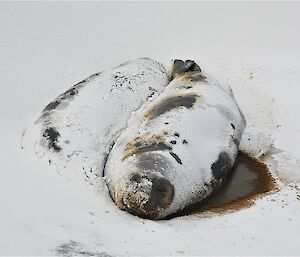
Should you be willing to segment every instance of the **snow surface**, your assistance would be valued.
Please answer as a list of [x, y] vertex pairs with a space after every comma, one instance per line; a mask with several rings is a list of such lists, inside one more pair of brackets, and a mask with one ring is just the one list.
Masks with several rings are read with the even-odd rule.
[[[300, 42], [298, 27], [300, 20], [300, 3], [286, 3], [116, 3], [8, 3], [0, 2], [0, 61], [1, 87], [0, 102], [1, 124], [0, 131], [1, 143], [0, 204], [0, 255], [60, 255], [64, 256], [171, 255], [299, 255], [300, 204], [299, 197], [300, 124], [299, 120]], [[105, 187], [100, 187], [98, 192], [92, 191], [83, 181], [60, 176], [52, 166], [37, 161], [35, 157], [22, 149], [22, 134], [36, 119], [43, 108], [62, 92], [92, 74], [108, 69], [128, 60], [146, 56], [166, 62], [174, 58], [195, 59], [203, 70], [226, 86], [230, 86], [248, 122], [247, 132], [248, 138], [244, 136], [244, 149], [249, 150], [256, 156], [266, 153], [265, 159], [272, 170], [284, 182], [280, 191], [257, 201], [251, 208], [228, 214], [203, 218], [195, 216], [183, 217], [162, 221], [143, 220], [119, 210], [112, 202]]]

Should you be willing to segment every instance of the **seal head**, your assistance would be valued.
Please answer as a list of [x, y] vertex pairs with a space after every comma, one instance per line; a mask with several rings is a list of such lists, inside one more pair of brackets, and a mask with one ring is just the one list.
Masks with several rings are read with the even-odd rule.
[[118, 187], [115, 192], [115, 201], [118, 206], [122, 209], [134, 215], [150, 219], [158, 219], [164, 211], [171, 203], [173, 199], [174, 195], [174, 189], [173, 185], [169, 181], [169, 180], [157, 174], [150, 172], [129, 172], [126, 176], [122, 178], [120, 182]]

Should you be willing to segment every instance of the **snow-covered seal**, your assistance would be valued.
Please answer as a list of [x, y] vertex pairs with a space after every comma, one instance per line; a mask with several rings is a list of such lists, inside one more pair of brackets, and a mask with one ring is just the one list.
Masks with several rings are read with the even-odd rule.
[[161, 219], [186, 207], [204, 199], [223, 184], [228, 173], [234, 164], [239, 150], [239, 144], [245, 125], [245, 120], [232, 94], [223, 89], [218, 83], [202, 73], [200, 68], [195, 62], [188, 60], [184, 62], [180, 60], [175, 60], [170, 75], [172, 80], [161, 94], [151, 102], [146, 102], [136, 114], [131, 117], [126, 128], [122, 133], [111, 150], [106, 163], [104, 174], [111, 196], [118, 207], [135, 215], [151, 219]]
[[33, 145], [35, 151], [39, 157], [47, 160], [51, 165], [55, 165], [60, 174], [66, 175], [70, 178], [74, 178], [76, 173], [83, 176], [89, 182], [102, 181], [102, 173], [107, 154], [114, 141], [126, 126], [129, 118], [134, 111], [140, 108], [145, 101], [149, 101], [160, 93], [164, 86], [168, 85], [169, 79], [168, 74], [163, 65], [156, 61], [148, 58], [140, 58], [122, 64], [112, 69], [95, 74], [78, 83], [57, 97], [44, 108], [40, 116], [33, 126], [28, 130], [25, 136], [25, 147]]

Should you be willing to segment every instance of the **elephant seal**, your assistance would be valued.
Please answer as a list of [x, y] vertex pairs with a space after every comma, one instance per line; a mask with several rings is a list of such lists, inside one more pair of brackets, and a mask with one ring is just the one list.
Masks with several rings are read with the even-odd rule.
[[118, 138], [111, 150], [106, 163], [104, 174], [112, 199], [119, 208], [137, 216], [150, 219], [161, 219], [190, 205], [203, 200], [223, 184], [228, 173], [234, 164], [239, 150], [239, 144], [245, 125], [245, 120], [232, 94], [226, 91], [215, 81], [202, 73], [200, 67], [193, 61], [175, 60], [169, 76], [172, 80], [159, 96], [151, 102], [146, 102], [135, 115], [131, 117], [126, 128]]
[[[136, 110], [146, 101], [150, 101], [157, 96], [160, 92], [169, 82], [167, 71], [163, 65], [156, 61], [148, 58], [140, 58], [122, 64], [110, 70], [97, 73], [76, 84], [49, 103], [43, 110], [39, 118], [27, 132], [25, 136], [25, 147], [31, 148], [38, 156], [56, 167], [59, 173], [73, 179], [77, 173], [90, 183], [97, 181], [102, 181], [102, 173], [105, 163], [107, 154], [114, 142], [114, 140], [122, 131], [126, 126], [128, 120], [132, 113]], [[29, 146], [33, 145], [33, 149]]]

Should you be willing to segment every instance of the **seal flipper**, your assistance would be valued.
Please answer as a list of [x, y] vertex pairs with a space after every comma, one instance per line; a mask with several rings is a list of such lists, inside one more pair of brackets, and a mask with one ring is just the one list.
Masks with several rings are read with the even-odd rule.
[[190, 60], [186, 60], [185, 63], [186, 68], [187, 66], [187, 71], [185, 72], [190, 71], [196, 71], [201, 72], [201, 69], [199, 65], [194, 61]]
[[201, 72], [201, 69], [198, 64], [195, 63], [197, 62], [190, 60], [186, 60], [185, 62], [179, 59], [175, 59], [173, 62], [173, 65], [171, 71], [170, 80], [172, 80], [177, 76], [181, 75], [187, 72], [189, 72], [196, 71]]

